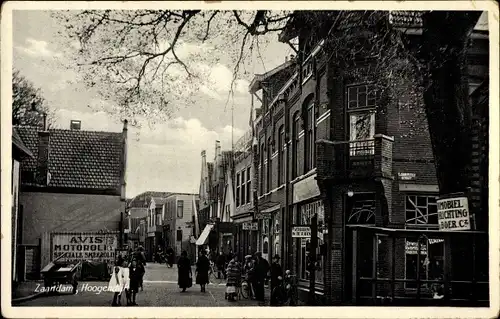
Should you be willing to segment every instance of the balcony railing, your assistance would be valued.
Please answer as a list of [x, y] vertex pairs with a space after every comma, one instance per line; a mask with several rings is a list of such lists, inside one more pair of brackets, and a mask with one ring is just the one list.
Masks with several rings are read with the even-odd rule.
[[318, 140], [316, 146], [318, 178], [323, 179], [349, 179], [366, 178], [378, 176], [392, 177], [392, 149], [393, 139], [387, 136], [378, 134], [372, 139], [349, 141], [336, 141]]

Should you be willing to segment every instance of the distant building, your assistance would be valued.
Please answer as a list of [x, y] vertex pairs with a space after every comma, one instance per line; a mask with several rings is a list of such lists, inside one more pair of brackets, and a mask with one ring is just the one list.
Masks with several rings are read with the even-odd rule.
[[27, 272], [38, 273], [40, 266], [48, 264], [51, 259], [50, 234], [56, 232], [76, 232], [121, 231], [123, 228], [121, 224], [125, 210], [125, 181], [127, 138], [127, 124], [125, 120], [122, 132], [102, 132], [56, 129], [41, 131], [37, 128], [21, 126], [16, 129], [29, 150], [35, 154], [34, 158], [24, 158], [21, 162], [21, 193], [19, 201], [20, 205], [20, 242], [24, 245], [39, 245], [39, 256], [25, 256]]
[[195, 218], [194, 214], [199, 204], [199, 194], [179, 193], [175, 193], [165, 199], [163, 221], [164, 245], [165, 248], [170, 247], [174, 250], [176, 256], [179, 256], [183, 250], [187, 251], [189, 258], [194, 262], [196, 255], [194, 236], [195, 226]]

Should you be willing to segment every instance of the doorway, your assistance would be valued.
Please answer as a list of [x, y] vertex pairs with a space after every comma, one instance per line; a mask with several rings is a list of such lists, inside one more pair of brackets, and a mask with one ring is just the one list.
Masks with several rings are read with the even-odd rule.
[[375, 214], [376, 210], [375, 203], [375, 193], [371, 192], [367, 193], [356, 193], [351, 196], [343, 195], [344, 219], [345, 222], [344, 227], [345, 231], [344, 242], [344, 301], [349, 302], [353, 300], [354, 287], [358, 293], [368, 287], [359, 287], [355, 278], [364, 277], [371, 277], [372, 273], [373, 247], [373, 241], [371, 236], [365, 232], [357, 234], [354, 240], [354, 233], [349, 225], [358, 225], [375, 226]]

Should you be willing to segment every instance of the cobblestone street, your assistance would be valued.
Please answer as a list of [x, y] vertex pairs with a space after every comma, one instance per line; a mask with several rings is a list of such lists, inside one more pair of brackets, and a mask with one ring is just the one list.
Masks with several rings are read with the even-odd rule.
[[[208, 285], [205, 293], [200, 292], [199, 285], [195, 285], [182, 294], [177, 286], [177, 269], [175, 264], [173, 268], [169, 268], [164, 264], [159, 264], [149, 263], [146, 268], [146, 274], [144, 280], [144, 291], [137, 293], [137, 304], [141, 307], [145, 306], [156, 307], [174, 307], [179, 306], [202, 307], [251, 306], [259, 306], [259, 302], [251, 300], [240, 300], [236, 302], [230, 302], [225, 299], [225, 283], [221, 283], [217, 285], [213, 284]], [[80, 291], [74, 295], [66, 293], [62, 293], [54, 296], [44, 296], [18, 305], [21, 306], [33, 306], [37, 307], [44, 306], [110, 306], [112, 299], [112, 292], [106, 292], [98, 293], [90, 291]], [[98, 286], [103, 287], [107, 286], [107, 282], [79, 282], [79, 291], [86, 284], [90, 287]], [[125, 304], [125, 297], [122, 297], [122, 304]]]

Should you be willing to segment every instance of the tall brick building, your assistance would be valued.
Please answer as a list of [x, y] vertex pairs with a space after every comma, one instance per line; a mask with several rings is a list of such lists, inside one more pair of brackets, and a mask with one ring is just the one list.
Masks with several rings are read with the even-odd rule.
[[[480, 269], [480, 260], [466, 267], [459, 267], [462, 258], [473, 260], [485, 257], [484, 252], [470, 252], [471, 245], [451, 253], [449, 246], [458, 247], [463, 240], [480, 240], [482, 234], [450, 236], [439, 232], [436, 201], [439, 192], [431, 144], [421, 96], [408, 97], [404, 95], [388, 98], [377, 93], [378, 74], [370, 74], [368, 64], [358, 63], [355, 70], [366, 79], [362, 83], [335, 68], [324, 45], [326, 33], [305, 31], [297, 32], [293, 20], [281, 37], [282, 42], [298, 36], [302, 66], [296, 58], [265, 74], [256, 76], [250, 87], [251, 94], [261, 91], [261, 105], [255, 123], [259, 159], [257, 189], [259, 196], [258, 206], [249, 198], [248, 183], [256, 183], [248, 177], [254, 169], [251, 154], [246, 151], [235, 160], [235, 191], [236, 211], [233, 220], [242, 224], [238, 233], [238, 243], [244, 253], [259, 250], [268, 258], [277, 253], [281, 255], [283, 264], [298, 276], [300, 299], [307, 299], [313, 274], [317, 302], [331, 304], [374, 304], [383, 300], [432, 299], [432, 285], [444, 283], [445, 301], [457, 299], [469, 300], [468, 289], [477, 289], [477, 299], [486, 299], [487, 270]], [[480, 85], [487, 76], [488, 64], [488, 32], [472, 32], [468, 80], [471, 91]], [[400, 12], [386, 15], [393, 27], [411, 29], [409, 38], [418, 40], [422, 21], [417, 13]], [[291, 231], [294, 226], [311, 226], [314, 220], [316, 231], [311, 237], [294, 238]], [[478, 112], [479, 148], [487, 145], [484, 136], [487, 114]], [[339, 22], [339, 26], [352, 27], [360, 19], [355, 14]], [[476, 192], [484, 192], [485, 158], [480, 161], [483, 168]], [[334, 20], [327, 22], [325, 30], [330, 30]], [[471, 213], [478, 213], [472, 202]]]

